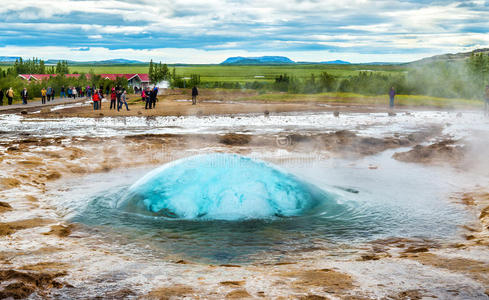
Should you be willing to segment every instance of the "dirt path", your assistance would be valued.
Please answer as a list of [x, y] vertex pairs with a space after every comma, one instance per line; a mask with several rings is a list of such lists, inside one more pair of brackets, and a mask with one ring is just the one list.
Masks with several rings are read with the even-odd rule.
[[7, 113], [15, 113], [19, 112], [23, 110], [29, 111], [38, 110], [45, 107], [51, 107], [60, 105], [76, 103], [83, 102], [88, 99], [84, 97], [82, 98], [78, 98], [74, 99], [70, 98], [57, 98], [47, 103], [42, 105], [41, 100], [29, 100], [27, 105], [20, 104], [6, 105], [0, 106], [0, 114]]

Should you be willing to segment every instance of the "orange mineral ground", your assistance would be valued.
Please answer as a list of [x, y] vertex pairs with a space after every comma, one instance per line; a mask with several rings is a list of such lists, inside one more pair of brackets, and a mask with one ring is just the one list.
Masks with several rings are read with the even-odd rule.
[[[144, 110], [140, 103], [130, 104], [130, 112], [111, 111], [105, 102], [102, 110], [94, 112], [88, 104], [64, 104], [42, 110], [34, 106], [23, 114], [18, 111], [6, 111], [0, 115], [0, 298], [111, 298], [171, 299], [190, 298], [219, 299], [227, 298], [360, 299], [417, 299], [435, 297], [445, 299], [484, 299], [489, 297], [489, 159], [489, 120], [475, 110], [442, 111], [435, 108], [401, 108], [390, 114], [384, 107], [359, 103], [348, 105], [316, 103], [266, 103], [235, 101], [234, 96], [203, 95], [202, 102], [193, 107], [185, 95], [167, 95], [152, 112]], [[249, 216], [230, 220], [225, 218], [209, 219], [205, 215], [173, 216], [174, 205], [143, 213], [120, 209], [119, 202], [131, 186], [151, 170], [179, 159], [214, 153], [236, 154], [270, 164], [329, 193], [342, 210], [333, 215], [327, 205], [302, 215]], [[188, 200], [188, 191], [197, 187], [236, 209], [244, 202], [235, 191], [223, 189], [214, 194], [215, 184], [204, 182], [211, 173], [193, 171], [189, 168], [174, 180], [189, 188], [172, 197]], [[250, 191], [262, 188], [257, 178], [250, 184], [245, 177], [227, 172], [220, 175], [225, 183], [237, 178]], [[173, 191], [163, 189], [157, 192], [163, 198]], [[183, 210], [193, 209], [191, 200]], [[251, 167], [242, 172], [255, 172]]]

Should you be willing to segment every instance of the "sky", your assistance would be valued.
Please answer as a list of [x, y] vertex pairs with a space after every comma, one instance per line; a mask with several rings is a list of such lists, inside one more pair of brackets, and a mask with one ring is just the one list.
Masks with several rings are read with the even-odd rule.
[[285, 56], [295, 61], [329, 61], [339, 59], [357, 63], [374, 62], [406, 62], [438, 54], [464, 52], [489, 46], [489, 0], [452, 1], [448, 0], [307, 0], [209, 0], [203, 1], [185, 0], [0, 0], [0, 56], [37, 57], [43, 59], [64, 59], [86, 61], [121, 58], [145, 61], [153, 60], [168, 63], [219, 63], [231, 56], [253, 57], [267, 55]]

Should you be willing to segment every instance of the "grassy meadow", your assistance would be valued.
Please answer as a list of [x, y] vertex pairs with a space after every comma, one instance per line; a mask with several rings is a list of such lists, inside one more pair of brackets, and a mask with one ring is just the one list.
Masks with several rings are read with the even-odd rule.
[[[236, 65], [231, 66], [221, 65], [179, 65], [175, 67], [177, 76], [190, 77], [191, 73], [200, 75], [201, 82], [238, 82], [242, 83], [256, 81], [273, 81], [277, 75], [286, 74], [302, 79], [308, 78], [313, 74], [318, 75], [323, 72], [327, 72], [334, 76], [343, 77], [347, 77], [351, 75], [356, 75], [361, 71], [368, 70], [389, 73], [403, 72], [405, 68], [398, 66], [378, 66], [356, 65], [264, 65], [252, 66], [248, 65], [244, 66]], [[126, 66], [70, 66], [70, 71], [79, 73], [83, 72], [88, 73], [92, 68], [95, 73], [148, 73], [148, 65], [128, 65]], [[172, 70], [173, 66], [168, 66]]]
[[[282, 74], [287, 74], [295, 77], [299, 79], [309, 78], [313, 74], [318, 75], [323, 72], [327, 72], [332, 75], [341, 78], [357, 75], [361, 71], [372, 71], [382, 73], [393, 74], [403, 72], [407, 69], [402, 66], [380, 65], [302, 65], [259, 65], [255, 66], [247, 65], [183, 65], [169, 66], [171, 71], [175, 67], [177, 75], [189, 78], [191, 74], [197, 74], [201, 76], [201, 82], [241, 82], [239, 83], [258, 81], [263, 81], [267, 82], [274, 81], [275, 77]], [[148, 73], [148, 65], [70, 65], [69, 68], [71, 73], [75, 72], [80, 73], [89, 73], [92, 69], [96, 74], [109, 73], [107, 74], [128, 73]], [[6, 68], [9, 66], [0, 66], [0, 69]]]

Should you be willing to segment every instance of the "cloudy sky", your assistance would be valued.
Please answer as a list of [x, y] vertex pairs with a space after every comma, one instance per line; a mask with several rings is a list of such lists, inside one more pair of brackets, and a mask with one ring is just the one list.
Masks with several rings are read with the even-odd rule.
[[120, 0], [0, 0], [0, 56], [38, 57], [48, 59], [98, 60], [116, 58], [163, 61], [169, 63], [219, 63], [231, 56], [284, 55], [296, 61], [323, 61], [341, 59], [353, 62], [367, 62], [380, 61], [403, 62], [437, 54], [466, 51], [482, 47], [489, 47], [489, 0], [452, 1], [448, 0], [317, 0], [302, 1], [296, 0]]

